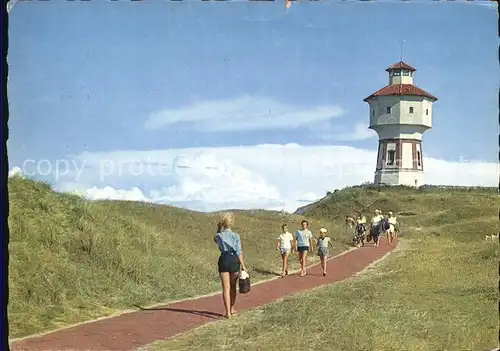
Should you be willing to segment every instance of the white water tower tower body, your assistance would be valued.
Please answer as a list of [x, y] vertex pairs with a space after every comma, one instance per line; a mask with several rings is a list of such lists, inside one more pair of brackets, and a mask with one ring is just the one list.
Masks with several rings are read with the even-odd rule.
[[389, 84], [363, 100], [369, 104], [370, 110], [370, 119], [369, 128], [375, 130], [379, 137], [378, 154], [374, 180], [375, 184], [420, 186], [424, 184], [424, 166], [422, 154], [422, 136], [424, 132], [432, 127], [432, 108], [433, 102], [438, 101], [436, 97], [417, 87], [413, 83], [416, 69], [401, 61], [386, 69], [389, 75]]

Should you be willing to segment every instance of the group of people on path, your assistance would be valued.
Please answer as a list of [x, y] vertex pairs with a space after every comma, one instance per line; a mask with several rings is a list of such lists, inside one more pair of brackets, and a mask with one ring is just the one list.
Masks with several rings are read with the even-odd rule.
[[371, 219], [369, 228], [367, 228], [367, 221], [365, 216], [360, 212], [357, 214], [356, 219], [346, 215], [346, 225], [354, 230], [353, 241], [355, 245], [359, 247], [365, 245], [365, 240], [368, 242], [373, 240], [375, 248], [379, 246], [380, 235], [384, 233], [386, 234], [388, 243], [392, 245], [395, 241], [399, 230], [398, 225], [397, 218], [392, 211], [387, 212], [387, 216], [383, 216], [381, 210], [376, 209]]
[[[220, 252], [218, 263], [218, 269], [223, 290], [223, 300], [226, 311], [224, 317], [229, 318], [236, 313], [234, 308], [236, 300], [237, 284], [240, 272], [246, 271], [240, 236], [231, 230], [234, 220], [234, 213], [228, 212], [223, 214], [217, 225], [217, 232], [213, 239], [217, 245]], [[316, 240], [309, 227], [308, 221], [302, 220], [300, 229], [293, 236], [288, 230], [288, 225], [284, 222], [281, 227], [281, 233], [277, 239], [276, 249], [280, 252], [283, 264], [281, 277], [288, 276], [288, 260], [291, 252], [298, 252], [301, 269], [300, 277], [304, 277], [307, 273], [307, 257], [309, 252], [314, 252], [316, 246], [324, 277], [327, 273], [327, 261], [329, 254], [329, 250], [333, 245], [327, 229], [323, 227], [319, 229], [319, 236]], [[387, 241], [391, 244], [397, 239], [397, 220], [391, 211], [385, 219], [380, 210], [375, 210], [367, 236], [373, 238], [375, 248], [379, 246], [380, 233], [387, 232]], [[358, 213], [356, 220], [346, 215], [346, 222], [354, 231], [355, 246], [364, 246], [365, 240], [370, 241], [366, 236], [366, 218], [362, 213]]]
[[281, 227], [282, 233], [279, 235], [277, 243], [277, 250], [280, 251], [283, 263], [281, 276], [284, 277], [288, 274], [288, 263], [289, 255], [293, 252], [298, 252], [299, 260], [301, 267], [300, 277], [307, 275], [307, 258], [308, 252], [314, 251], [314, 247], [316, 244], [318, 250], [317, 253], [320, 258], [321, 266], [323, 270], [323, 276], [326, 276], [327, 260], [329, 254], [329, 250], [333, 245], [331, 239], [327, 234], [328, 232], [326, 228], [322, 227], [319, 231], [320, 233], [318, 239], [315, 239], [312, 233], [308, 228], [309, 224], [305, 219], [301, 223], [301, 229], [297, 230], [294, 237], [288, 230], [288, 226], [285, 222]]

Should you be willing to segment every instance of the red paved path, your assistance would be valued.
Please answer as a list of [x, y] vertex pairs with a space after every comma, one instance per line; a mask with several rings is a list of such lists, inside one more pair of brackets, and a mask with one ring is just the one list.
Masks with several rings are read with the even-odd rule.
[[[121, 351], [132, 350], [159, 340], [163, 340], [220, 318], [224, 311], [221, 296], [218, 295], [195, 300], [185, 301], [141, 311], [128, 313], [115, 317], [77, 326], [44, 335], [15, 342], [10, 350], [106, 350]], [[327, 277], [322, 277], [320, 265], [308, 269], [308, 275], [302, 278], [297, 275], [291, 275], [283, 279], [274, 280], [254, 286], [249, 294], [238, 294], [236, 308], [239, 312], [260, 306], [289, 295], [309, 290], [315, 287], [343, 280], [361, 271], [371, 263], [381, 258], [393, 248], [383, 241], [378, 249], [369, 244], [363, 248], [346, 253], [329, 261]]]

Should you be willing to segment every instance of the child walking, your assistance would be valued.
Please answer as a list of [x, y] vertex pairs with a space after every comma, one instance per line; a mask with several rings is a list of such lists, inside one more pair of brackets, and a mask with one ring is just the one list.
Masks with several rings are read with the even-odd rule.
[[282, 262], [282, 272], [281, 277], [288, 275], [288, 258], [293, 246], [293, 235], [288, 232], [288, 224], [283, 223], [281, 227], [282, 232], [278, 238], [277, 246], [277, 250], [279, 250], [281, 254]]
[[318, 249], [318, 256], [320, 257], [321, 265], [321, 266], [323, 270], [323, 276], [326, 276], [327, 272], [327, 261], [329, 254], [329, 247], [330, 245], [333, 249], [333, 245], [331, 241], [331, 238], [327, 236], [327, 229], [325, 228], [321, 228], [320, 231], [320, 235], [317, 241]]

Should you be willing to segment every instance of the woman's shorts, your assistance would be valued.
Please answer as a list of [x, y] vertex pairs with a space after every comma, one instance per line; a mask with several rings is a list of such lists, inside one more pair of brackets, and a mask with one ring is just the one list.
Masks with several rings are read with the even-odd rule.
[[327, 257], [329, 256], [329, 252], [328, 248], [320, 248], [322, 247], [318, 248], [318, 256], [323, 257]]
[[218, 263], [218, 269], [221, 274], [223, 272], [236, 273], [240, 271], [240, 265], [238, 257], [235, 253], [222, 253], [219, 258]]
[[290, 252], [292, 250], [289, 248], [281, 248], [280, 250], [281, 254], [286, 254]]
[[297, 248], [298, 252], [302, 252], [309, 251], [309, 246], [300, 246]]

